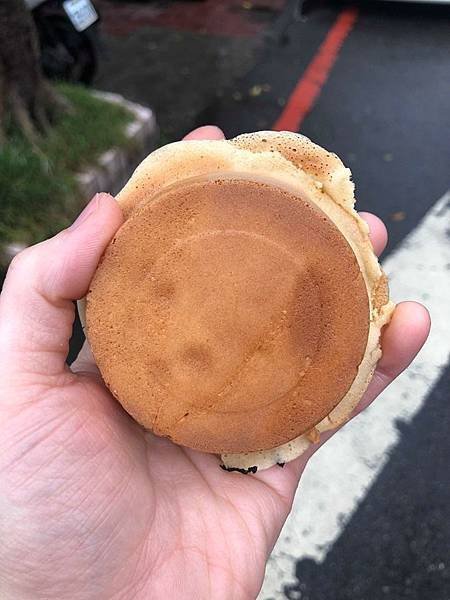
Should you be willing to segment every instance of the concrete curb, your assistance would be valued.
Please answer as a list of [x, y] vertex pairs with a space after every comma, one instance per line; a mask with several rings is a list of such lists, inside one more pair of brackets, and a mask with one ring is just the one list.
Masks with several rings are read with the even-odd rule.
[[[122, 188], [136, 167], [157, 145], [159, 131], [153, 110], [128, 100], [118, 94], [93, 90], [94, 95], [106, 101], [120, 105], [127, 109], [134, 117], [133, 121], [128, 124], [125, 132], [129, 143], [124, 147], [111, 148], [99, 156], [95, 164], [76, 175], [76, 179], [79, 192], [79, 200], [75, 204], [81, 210], [86, 203], [98, 192], [105, 191], [114, 195]], [[12, 242], [0, 246], [0, 269], [6, 269], [14, 256], [26, 247], [26, 244]]]
[[101, 155], [97, 160], [97, 164], [81, 173], [76, 177], [82, 197], [89, 199], [96, 193], [100, 191], [105, 191], [115, 194], [122, 188], [135, 168], [156, 146], [159, 132], [154, 114], [151, 109], [127, 100], [119, 94], [106, 92], [94, 91], [94, 95], [109, 102], [121, 105], [134, 115], [134, 120], [126, 127], [126, 135], [130, 143], [126, 148], [112, 148]]

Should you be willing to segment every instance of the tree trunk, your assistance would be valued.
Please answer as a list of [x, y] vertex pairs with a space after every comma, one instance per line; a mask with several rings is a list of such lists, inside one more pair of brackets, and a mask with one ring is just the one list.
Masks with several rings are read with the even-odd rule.
[[43, 76], [40, 64], [40, 55], [38, 39], [33, 20], [25, 5], [23, 0], [0, 0], [0, 144], [5, 141], [7, 136], [6, 124], [11, 118], [31, 143], [36, 146], [40, 134], [44, 134], [49, 128], [56, 114], [63, 107], [64, 102], [57, 94]]

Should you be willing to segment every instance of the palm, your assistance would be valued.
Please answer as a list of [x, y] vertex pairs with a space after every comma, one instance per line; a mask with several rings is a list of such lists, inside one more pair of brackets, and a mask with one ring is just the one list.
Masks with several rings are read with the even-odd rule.
[[[71, 564], [72, 580], [78, 587], [84, 578], [87, 588], [95, 570], [96, 587], [82, 598], [98, 598], [99, 588], [104, 598], [135, 597], [148, 598], [150, 589], [155, 597], [176, 597], [182, 580], [186, 597], [221, 598], [220, 594], [213, 594], [214, 585], [227, 591], [224, 597], [254, 598], [262, 581], [266, 559], [289, 509], [296, 478], [293, 470], [273, 469], [256, 477], [225, 473], [219, 469], [217, 458], [179, 447], [145, 432], [131, 420], [94, 376], [69, 374], [63, 386], [41, 395], [9, 418], [7, 439], [11, 441], [1, 459], [7, 476], [8, 495], [26, 511], [33, 510], [33, 516], [20, 543], [25, 546], [30, 560], [22, 576], [29, 582], [29, 590], [42, 589], [42, 598], [60, 598], [55, 579], [50, 590], [43, 587], [49, 575], [41, 570], [44, 562], [54, 572], [63, 571], [67, 597], [76, 597], [67, 591], [67, 564]], [[51, 409], [53, 418], [47, 419]]]

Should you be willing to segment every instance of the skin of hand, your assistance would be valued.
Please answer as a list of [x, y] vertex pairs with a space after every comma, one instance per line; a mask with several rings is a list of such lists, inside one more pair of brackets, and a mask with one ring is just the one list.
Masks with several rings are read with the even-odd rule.
[[[197, 453], [146, 433], [124, 411], [105, 388], [86, 347], [71, 369], [65, 364], [74, 316], [73, 300], [84, 297], [103, 250], [123, 221], [120, 209], [110, 195], [97, 194], [72, 226], [46, 241], [22, 252], [11, 264], [0, 299], [0, 597], [5, 600], [106, 600], [157, 599], [240, 600], [255, 599], [262, 584], [266, 561], [288, 515], [297, 485], [309, 457], [319, 446], [281, 469], [277, 467], [249, 476], [223, 472], [214, 456]], [[428, 311], [414, 302], [400, 303], [382, 337], [383, 357], [357, 412], [366, 407], [385, 387], [407, 367], [425, 341], [429, 328]], [[379, 254], [386, 244], [386, 230], [376, 216], [365, 214], [375, 251]], [[189, 134], [188, 139], [220, 139], [224, 135], [215, 127], [204, 127]]]

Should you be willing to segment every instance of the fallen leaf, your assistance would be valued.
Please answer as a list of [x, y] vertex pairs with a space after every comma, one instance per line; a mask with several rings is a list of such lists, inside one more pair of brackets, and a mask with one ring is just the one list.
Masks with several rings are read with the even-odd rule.
[[390, 220], [394, 222], [399, 222], [405, 220], [406, 217], [406, 213], [403, 211], [398, 211], [391, 213], [389, 216]]
[[262, 87], [259, 85], [254, 85], [249, 91], [249, 95], [253, 97], [259, 96], [262, 92]]

